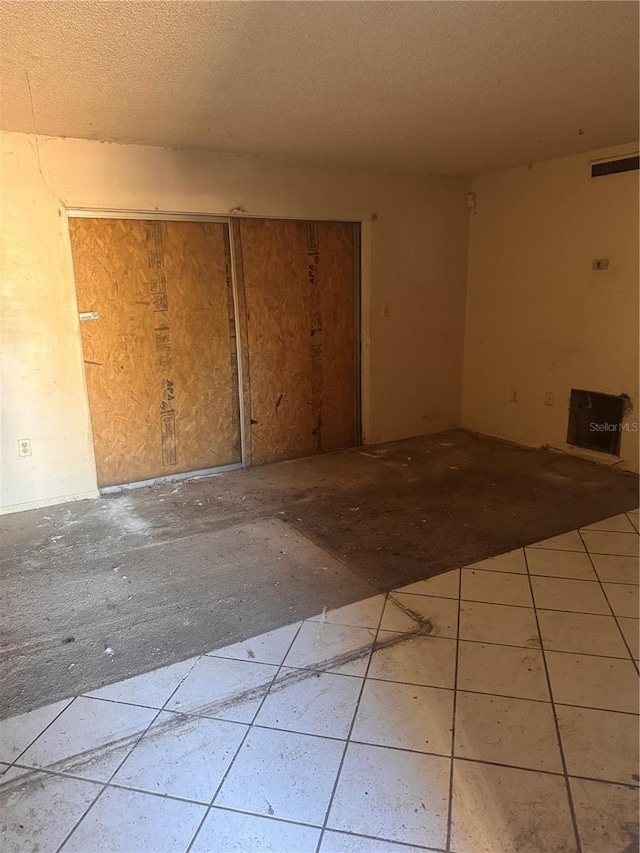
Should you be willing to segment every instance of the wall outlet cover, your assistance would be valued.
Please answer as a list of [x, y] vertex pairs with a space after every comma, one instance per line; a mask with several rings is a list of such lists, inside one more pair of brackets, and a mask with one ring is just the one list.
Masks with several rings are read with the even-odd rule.
[[18, 439], [18, 456], [23, 457], [31, 456], [32, 452], [30, 439]]

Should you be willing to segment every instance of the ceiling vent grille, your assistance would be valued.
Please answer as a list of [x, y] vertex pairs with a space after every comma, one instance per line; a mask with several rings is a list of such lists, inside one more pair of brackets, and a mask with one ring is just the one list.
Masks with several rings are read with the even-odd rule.
[[592, 178], [614, 174], [640, 169], [640, 157], [636, 155], [628, 157], [604, 162], [595, 163], [591, 165], [591, 176]]

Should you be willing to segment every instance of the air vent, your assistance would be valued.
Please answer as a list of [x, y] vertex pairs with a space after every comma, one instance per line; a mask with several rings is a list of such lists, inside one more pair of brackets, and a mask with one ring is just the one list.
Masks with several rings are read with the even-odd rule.
[[640, 157], [636, 155], [630, 157], [592, 164], [591, 169], [591, 176], [592, 178], [614, 174], [640, 169]]
[[619, 455], [622, 434], [625, 403], [628, 399], [625, 395], [612, 395], [585, 390], [571, 389], [567, 443], [572, 445], [615, 455]]

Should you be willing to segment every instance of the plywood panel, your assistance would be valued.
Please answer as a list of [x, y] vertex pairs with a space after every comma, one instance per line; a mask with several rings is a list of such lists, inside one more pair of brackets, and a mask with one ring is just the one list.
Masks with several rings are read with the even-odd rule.
[[348, 223], [322, 223], [281, 220], [244, 220], [240, 221], [236, 254], [242, 260], [242, 281], [246, 311], [249, 363], [250, 429], [248, 437], [248, 456], [253, 464], [298, 457], [354, 445], [356, 441], [356, 344], [355, 225]]
[[99, 486], [114, 485], [238, 462], [241, 456], [239, 426], [236, 349], [227, 226], [222, 223], [92, 219], [70, 219], [70, 229], [80, 313], [95, 311], [99, 318], [80, 322]]

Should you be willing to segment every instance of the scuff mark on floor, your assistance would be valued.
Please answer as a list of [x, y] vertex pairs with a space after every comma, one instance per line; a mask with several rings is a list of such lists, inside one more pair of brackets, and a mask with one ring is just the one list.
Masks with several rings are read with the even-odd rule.
[[[225, 712], [249, 702], [262, 698], [266, 692], [275, 693], [315, 677], [321, 672], [329, 672], [388, 648], [412, 641], [415, 637], [424, 637], [433, 634], [434, 626], [431, 620], [412, 610], [388, 594], [387, 599], [411, 618], [415, 626], [412, 631], [393, 633], [384, 639], [364, 643], [349, 651], [327, 657], [304, 669], [290, 669], [283, 676], [271, 676], [260, 683], [234, 692], [222, 698], [191, 708], [186, 712], [171, 713], [171, 717], [149, 728], [142, 729], [37, 768], [25, 768], [24, 774], [4, 785], [0, 783], [0, 792], [11, 793], [21, 791], [38, 781], [37, 775], [43, 772], [76, 774], [88, 772], [91, 767], [105, 759], [114, 751], [134, 747], [144, 735], [146, 743], [160, 739], [170, 734], [185, 733], [198, 724], [198, 717], [224, 717]], [[14, 766], [22, 770], [18, 761]]]

